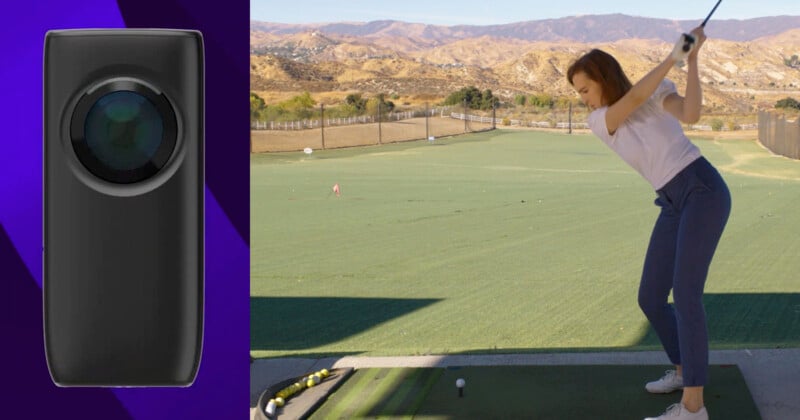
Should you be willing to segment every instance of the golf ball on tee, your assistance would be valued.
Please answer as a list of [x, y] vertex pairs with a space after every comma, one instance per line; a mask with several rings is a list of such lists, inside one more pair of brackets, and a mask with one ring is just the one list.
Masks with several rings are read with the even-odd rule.
[[456, 380], [456, 386], [459, 388], [463, 388], [465, 385], [465, 380], [462, 378], [460, 378]]

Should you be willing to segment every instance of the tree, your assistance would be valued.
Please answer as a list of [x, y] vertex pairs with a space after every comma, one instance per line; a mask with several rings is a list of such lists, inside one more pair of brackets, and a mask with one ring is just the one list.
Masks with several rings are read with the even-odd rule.
[[317, 103], [311, 96], [307, 91], [302, 94], [294, 97], [288, 100], [281, 103], [282, 106], [288, 110], [293, 111], [303, 109], [313, 108]]
[[302, 94], [280, 103], [279, 107], [283, 109], [288, 113], [292, 114], [297, 118], [303, 119], [310, 118], [313, 113], [312, 110], [317, 103], [307, 91]]
[[482, 93], [479, 109], [484, 110], [488, 110], [492, 109], [495, 105], [499, 103], [499, 99], [494, 96], [491, 90], [487, 89]]
[[345, 99], [345, 103], [355, 108], [358, 113], [363, 113], [366, 109], [367, 100], [361, 96], [363, 95], [359, 93], [355, 93], [353, 94], [349, 94]]
[[776, 109], [777, 108], [797, 109], [800, 110], [800, 102], [799, 102], [793, 98], [788, 97], [778, 101], [775, 105]]
[[395, 108], [395, 104], [391, 101], [386, 101], [385, 99], [386, 95], [382, 93], [377, 95], [377, 96], [366, 101], [366, 111], [369, 115], [373, 115], [377, 114], [380, 109], [380, 114], [385, 114], [391, 112]]
[[471, 105], [475, 96], [480, 94], [477, 88], [473, 86], [469, 86], [461, 89], [459, 91], [451, 93], [445, 100], [444, 103], [446, 105], [458, 105], [463, 104], [466, 100], [466, 103]]
[[492, 109], [493, 106], [499, 103], [499, 99], [494, 96], [491, 90], [486, 89], [483, 93], [474, 86], [468, 86], [456, 92], [451, 93], [444, 101], [444, 105], [459, 105], [466, 102], [467, 106], [471, 109], [478, 109], [485, 110]]
[[377, 97], [378, 100], [381, 105], [381, 109], [387, 111], [385, 112], [390, 112], [394, 110], [395, 106], [394, 102], [392, 101], [388, 101], [386, 100], [386, 96], [384, 93], [380, 93]]
[[536, 95], [532, 95], [529, 100], [529, 103], [533, 106], [543, 108], [552, 108], [555, 102], [551, 95], [544, 93]]
[[257, 121], [262, 120], [263, 114], [266, 109], [266, 105], [264, 100], [255, 93], [251, 92], [250, 95], [250, 110], [251, 112], [250, 117], [251, 121]]

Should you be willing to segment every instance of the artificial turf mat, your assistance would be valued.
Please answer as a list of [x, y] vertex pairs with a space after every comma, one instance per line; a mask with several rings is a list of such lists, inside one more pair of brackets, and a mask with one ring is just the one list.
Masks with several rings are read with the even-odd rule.
[[[426, 419], [584, 419], [640, 419], [661, 414], [670, 404], [680, 401], [680, 392], [664, 395], [648, 394], [644, 388], [644, 383], [662, 376], [665, 366], [594, 365], [586, 366], [570, 365], [566, 366], [490, 366], [451, 368], [371, 368], [359, 369], [311, 415], [311, 419], [403, 418]], [[711, 418], [721, 419], [761, 419], [740, 370], [734, 365], [710, 366], [711, 381], [705, 390], [705, 402]], [[459, 397], [455, 384], [458, 377], [466, 380], [463, 397]]]

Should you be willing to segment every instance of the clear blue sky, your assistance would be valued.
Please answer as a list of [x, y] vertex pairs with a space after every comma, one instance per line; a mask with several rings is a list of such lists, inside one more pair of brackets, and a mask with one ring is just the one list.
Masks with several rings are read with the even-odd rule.
[[[540, 1], [512, 0], [390, 0], [300, 0], [296, 2], [269, 0], [251, 0], [251, 20], [282, 23], [362, 22], [378, 20], [393, 20], [440, 25], [488, 25], [580, 15], [622, 13], [627, 15], [679, 20], [696, 19], [700, 22], [715, 4], [717, 0], [684, 0], [666, 1], [636, 0], [562, 0]], [[790, 15], [800, 17], [800, 0], [723, 0], [712, 19], [745, 19], [757, 17]]]

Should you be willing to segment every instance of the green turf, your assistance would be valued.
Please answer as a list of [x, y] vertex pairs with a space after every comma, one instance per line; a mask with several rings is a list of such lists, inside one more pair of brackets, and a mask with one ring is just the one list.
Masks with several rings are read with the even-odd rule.
[[340, 418], [397, 417], [411, 416], [418, 410], [428, 396], [432, 388], [442, 376], [443, 369], [385, 369], [376, 368], [358, 370], [354, 377], [349, 378], [343, 387], [336, 391], [330, 403], [325, 404], [315, 412], [312, 418]]
[[[370, 355], [660, 349], [636, 304], [636, 291], [647, 239], [658, 212], [651, 187], [595, 137], [497, 130], [450, 139], [339, 150], [254, 155], [251, 159], [251, 347], [254, 357], [360, 354]], [[712, 348], [795, 347], [800, 345], [800, 258], [800, 212], [800, 162], [773, 156], [752, 141], [699, 141], [695, 142], [726, 179], [733, 195], [733, 210], [708, 279], [706, 301]], [[339, 182], [342, 197], [336, 197], [330, 188]]]
[[[659, 415], [671, 404], [680, 400], [680, 393], [653, 395], [644, 391], [644, 383], [663, 374], [662, 368], [657, 366], [511, 366], [446, 368], [383, 368], [359, 369], [333, 394], [320, 407], [310, 419], [357, 419], [362, 418], [407, 419], [568, 419], [583, 418], [612, 419], [640, 418]], [[729, 419], [756, 419], [760, 417], [741, 373], [736, 366], [711, 366], [709, 371], [712, 381], [705, 389], [706, 406], [712, 418]], [[455, 383], [459, 377], [466, 380], [463, 397], [459, 397]]]

